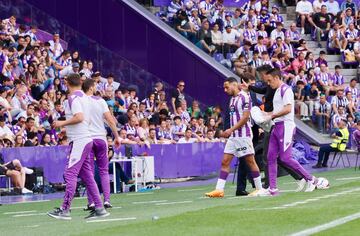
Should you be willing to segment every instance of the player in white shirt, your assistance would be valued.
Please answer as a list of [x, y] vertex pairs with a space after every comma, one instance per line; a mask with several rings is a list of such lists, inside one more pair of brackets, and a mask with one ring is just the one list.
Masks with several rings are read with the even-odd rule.
[[[104, 198], [104, 205], [105, 209], [113, 207], [110, 203], [110, 194], [109, 165], [108, 152], [107, 139], [106, 137], [107, 133], [104, 124], [104, 119], [110, 127], [115, 138], [115, 145], [119, 146], [121, 141], [117, 131], [116, 122], [115, 118], [112, 115], [105, 100], [100, 97], [94, 96], [96, 89], [96, 82], [92, 79], [88, 79], [83, 82], [82, 89], [90, 99], [92, 108], [91, 113], [90, 121], [91, 123], [89, 128], [93, 141], [93, 146], [91, 154], [92, 161], [95, 156], [97, 166], [98, 166]], [[95, 204], [91, 196], [88, 196], [88, 205], [87, 210], [91, 210], [95, 208]]]
[[274, 119], [275, 124], [271, 132], [268, 153], [268, 161], [269, 181], [270, 187], [268, 190], [268, 195], [278, 195], [277, 182], [277, 169], [278, 171], [277, 160], [278, 156], [285, 166], [293, 170], [301, 176], [307, 181], [307, 186], [305, 192], [312, 192], [315, 188], [316, 178], [311, 175], [291, 156], [293, 139], [296, 127], [294, 120], [294, 94], [291, 88], [281, 80], [281, 71], [277, 69], [273, 69], [267, 72], [264, 79], [272, 89], [276, 89], [273, 100], [273, 106], [274, 104], [273, 112], [268, 115], [267, 120]]
[[65, 127], [68, 138], [70, 142], [70, 150], [64, 176], [66, 187], [65, 194], [62, 206], [48, 213], [49, 216], [58, 219], [67, 220], [71, 220], [70, 212], [70, 208], [76, 189], [78, 176], [85, 182], [88, 194], [90, 194], [94, 200], [95, 206], [95, 210], [91, 212], [87, 218], [107, 217], [109, 214], [103, 207], [99, 191], [94, 178], [91, 164], [90, 155], [93, 145], [92, 136], [89, 129], [92, 105], [88, 96], [85, 95], [81, 90], [81, 80], [79, 74], [70, 74], [67, 78], [66, 82], [69, 92], [68, 101], [65, 105], [65, 114], [66, 120], [62, 121], [53, 121], [53, 127], [57, 128]]
[[301, 25], [301, 34], [304, 34], [305, 32], [305, 28], [304, 30], [305, 25], [305, 21], [306, 19], [309, 23], [312, 19], [311, 20], [311, 16], [313, 12], [313, 8], [312, 3], [306, 0], [302, 0], [297, 3], [295, 12], [299, 15], [297, 16], [300, 17]]
[[[223, 159], [222, 159], [220, 175], [216, 185], [216, 189], [214, 191], [204, 194], [208, 197], [223, 197], [226, 180], [230, 170], [230, 165], [234, 156], [241, 158], [244, 158], [249, 168], [257, 190], [250, 194], [252, 196], [256, 196], [261, 195], [264, 190], [262, 188], [260, 172], [255, 160], [254, 154], [255, 153], [252, 141], [252, 134], [250, 118], [251, 100], [248, 92], [239, 90], [239, 84], [235, 78], [230, 77], [224, 81], [224, 90], [231, 98], [229, 107], [230, 115], [230, 128], [224, 131], [222, 135], [224, 138], [228, 138], [224, 151]], [[250, 82], [248, 80], [244, 82]]]

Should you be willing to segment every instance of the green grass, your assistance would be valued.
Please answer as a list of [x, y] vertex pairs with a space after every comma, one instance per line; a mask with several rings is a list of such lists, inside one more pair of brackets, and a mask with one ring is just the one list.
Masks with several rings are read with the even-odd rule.
[[[111, 209], [111, 216], [104, 219], [127, 218], [136, 217], [136, 220], [90, 223], [83, 219], [87, 214], [80, 209], [73, 209], [72, 214], [73, 219], [68, 222], [55, 220], [45, 215], [15, 217], [4, 212], [31, 211], [37, 211], [33, 213], [45, 213], [61, 203], [61, 199], [48, 202], [7, 205], [0, 207], [0, 235], [73, 235], [286, 235], [316, 226], [356, 213], [360, 211], [359, 191], [335, 196], [330, 195], [348, 190], [360, 189], [360, 179], [345, 180], [337, 181], [337, 178], [358, 177], [360, 172], [356, 172], [352, 169], [347, 169], [321, 173], [320, 176], [330, 179], [331, 188], [327, 190], [317, 190], [311, 193], [305, 193], [285, 192], [276, 197], [250, 198], [234, 198], [234, 185], [227, 184], [225, 199], [202, 199], [203, 193], [213, 189], [214, 185], [210, 185], [187, 188], [163, 189], [146, 194], [126, 194], [112, 195], [112, 204], [119, 209]], [[360, 220], [353, 221], [319, 233], [319, 235], [355, 235], [360, 229]], [[290, 177], [279, 178], [279, 186], [281, 190], [290, 190], [295, 189], [296, 185]], [[331, 197], [323, 198], [316, 201], [310, 201], [283, 209], [269, 209], [292, 203], [329, 195]], [[75, 199], [72, 207], [83, 207], [86, 203], [85, 199]], [[171, 205], [158, 205], [162, 202], [185, 202]], [[159, 220], [153, 221], [152, 216], [159, 216]]]

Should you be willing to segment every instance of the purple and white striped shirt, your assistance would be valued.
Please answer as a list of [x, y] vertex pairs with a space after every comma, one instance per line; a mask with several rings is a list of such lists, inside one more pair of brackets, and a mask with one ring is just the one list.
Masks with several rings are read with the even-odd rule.
[[[249, 112], [251, 108], [251, 101], [250, 97], [246, 92], [242, 91], [241, 91], [238, 95], [231, 98], [229, 107], [230, 115], [230, 126], [233, 127], [242, 119], [244, 111], [245, 112]], [[250, 118], [242, 127], [232, 133], [231, 137], [248, 137], [252, 138], [251, 123]]]
[[329, 85], [329, 83], [330, 79], [331, 79], [329, 74], [325, 72], [322, 72], [316, 76], [316, 80], [318, 81], [322, 81], [324, 84], [325, 85]]
[[345, 91], [345, 94], [350, 91], [352, 93], [352, 97], [354, 101], [358, 101], [357, 100], [360, 96], [360, 92], [358, 88], [354, 87], [356, 88], [351, 88], [349, 85], [347, 88], [346, 86], [344, 93]]
[[332, 80], [334, 85], [340, 85], [344, 84], [344, 76], [336, 73], [334, 73], [333, 77], [332, 75]]
[[256, 51], [256, 49], [259, 53], [260, 54], [265, 51], [267, 51], [267, 47], [265, 45], [261, 45], [257, 44], [254, 46], [254, 51]]
[[245, 37], [243, 38], [249, 41], [256, 41], [257, 37], [256, 38], [257, 34], [256, 32], [253, 28], [252, 30], [247, 29], [247, 31], [246, 29], [243, 35]]
[[257, 36], [261, 36], [265, 39], [268, 38], [268, 33], [265, 31], [258, 31], [257, 34]]

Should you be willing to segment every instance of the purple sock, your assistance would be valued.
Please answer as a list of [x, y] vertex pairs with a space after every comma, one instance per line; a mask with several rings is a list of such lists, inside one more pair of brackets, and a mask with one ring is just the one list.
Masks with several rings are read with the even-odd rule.
[[251, 171], [251, 176], [252, 178], [256, 178], [260, 176], [260, 173], [257, 171]]
[[229, 173], [225, 171], [221, 171], [220, 174], [219, 178], [225, 180], [227, 179]]

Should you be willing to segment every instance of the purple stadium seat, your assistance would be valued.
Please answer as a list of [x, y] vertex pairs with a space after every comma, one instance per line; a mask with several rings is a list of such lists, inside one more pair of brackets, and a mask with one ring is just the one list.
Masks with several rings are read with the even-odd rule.
[[217, 54], [214, 54], [213, 58], [218, 62], [220, 62], [225, 59], [224, 58], [223, 54], [219, 53], [215, 53]]
[[232, 56], [233, 58], [233, 53], [227, 53], [226, 55], [226, 59], [231, 60]]

